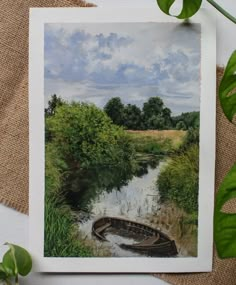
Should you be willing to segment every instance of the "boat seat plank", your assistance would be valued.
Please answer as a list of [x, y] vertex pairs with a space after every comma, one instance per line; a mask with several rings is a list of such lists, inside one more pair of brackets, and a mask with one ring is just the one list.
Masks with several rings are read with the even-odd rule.
[[107, 224], [103, 225], [96, 229], [96, 231], [99, 235], [100, 234], [105, 230], [111, 226], [111, 223], [105, 223]]
[[159, 239], [160, 237], [159, 233], [157, 236], [153, 236], [147, 239], [146, 239], [143, 241], [139, 243], [136, 243], [135, 246], [146, 246], [155, 244]]

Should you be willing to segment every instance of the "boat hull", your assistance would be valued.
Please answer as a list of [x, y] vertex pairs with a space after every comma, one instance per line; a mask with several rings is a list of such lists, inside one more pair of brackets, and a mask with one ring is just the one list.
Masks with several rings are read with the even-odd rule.
[[143, 237], [143, 241], [139, 243], [131, 244], [121, 244], [119, 245], [121, 248], [142, 253], [151, 256], [174, 256], [178, 254], [177, 248], [174, 240], [172, 240], [165, 234], [158, 229], [156, 229], [148, 225], [120, 218], [112, 217], [102, 217], [94, 222], [92, 226], [92, 232], [99, 240], [106, 241], [105, 233], [109, 229], [125, 230], [132, 233], [132, 234], [136, 234]]

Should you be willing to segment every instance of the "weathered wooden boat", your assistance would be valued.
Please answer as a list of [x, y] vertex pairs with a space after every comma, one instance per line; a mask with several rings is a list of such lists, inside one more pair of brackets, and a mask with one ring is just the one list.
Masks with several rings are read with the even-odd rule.
[[120, 244], [119, 246], [124, 249], [135, 251], [151, 256], [174, 256], [178, 254], [177, 250], [176, 245], [174, 240], [172, 240], [165, 234], [159, 230], [152, 227], [148, 225], [128, 220], [122, 218], [110, 217], [102, 217], [95, 221], [92, 226], [92, 232], [97, 238], [101, 240], [106, 241], [106, 232], [111, 229], [122, 230], [138, 235], [139, 237], [142, 236], [142, 241], [132, 244]]

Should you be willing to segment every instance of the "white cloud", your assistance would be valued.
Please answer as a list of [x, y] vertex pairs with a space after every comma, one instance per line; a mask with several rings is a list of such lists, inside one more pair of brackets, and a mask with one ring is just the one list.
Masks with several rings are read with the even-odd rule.
[[147, 23], [119, 24], [47, 24], [45, 42], [45, 97], [47, 102], [49, 96], [55, 93], [68, 101], [77, 100], [95, 103], [101, 107], [112, 97], [119, 96], [124, 103], [136, 104], [140, 107], [150, 96], [159, 96], [163, 98], [165, 104], [172, 109], [174, 113], [180, 113], [184, 111], [199, 109], [200, 80], [200, 31], [199, 26], [188, 27], [188, 32], [184, 25]]

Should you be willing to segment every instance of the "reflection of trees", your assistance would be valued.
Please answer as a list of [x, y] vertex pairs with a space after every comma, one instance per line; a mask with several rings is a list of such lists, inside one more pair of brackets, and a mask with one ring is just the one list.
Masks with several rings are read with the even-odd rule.
[[149, 159], [151, 160], [141, 162], [139, 163], [135, 173], [135, 176], [140, 177], [141, 177], [148, 173], [148, 167], [151, 167], [151, 169], [155, 169], [158, 166], [159, 162], [158, 160], [154, 159]]
[[108, 192], [108, 193], [115, 189], [119, 191], [122, 187], [127, 185], [134, 176], [141, 177], [149, 172], [147, 167], [156, 168], [159, 162], [159, 161], [155, 159], [147, 161], [139, 162], [137, 166], [135, 171], [127, 171], [127, 169], [116, 167], [103, 166], [94, 168], [86, 169], [82, 169], [70, 172], [65, 182], [63, 187], [65, 192], [68, 203], [75, 209], [89, 210], [88, 207], [91, 202], [100, 194], [104, 191]]
[[110, 192], [114, 189], [118, 190], [123, 186], [127, 185], [132, 178], [133, 177], [133, 173], [126, 170], [116, 167], [104, 167], [99, 167], [74, 171], [70, 173], [64, 186], [66, 190], [68, 202], [75, 208], [86, 209], [88, 204], [98, 195], [104, 191]]

